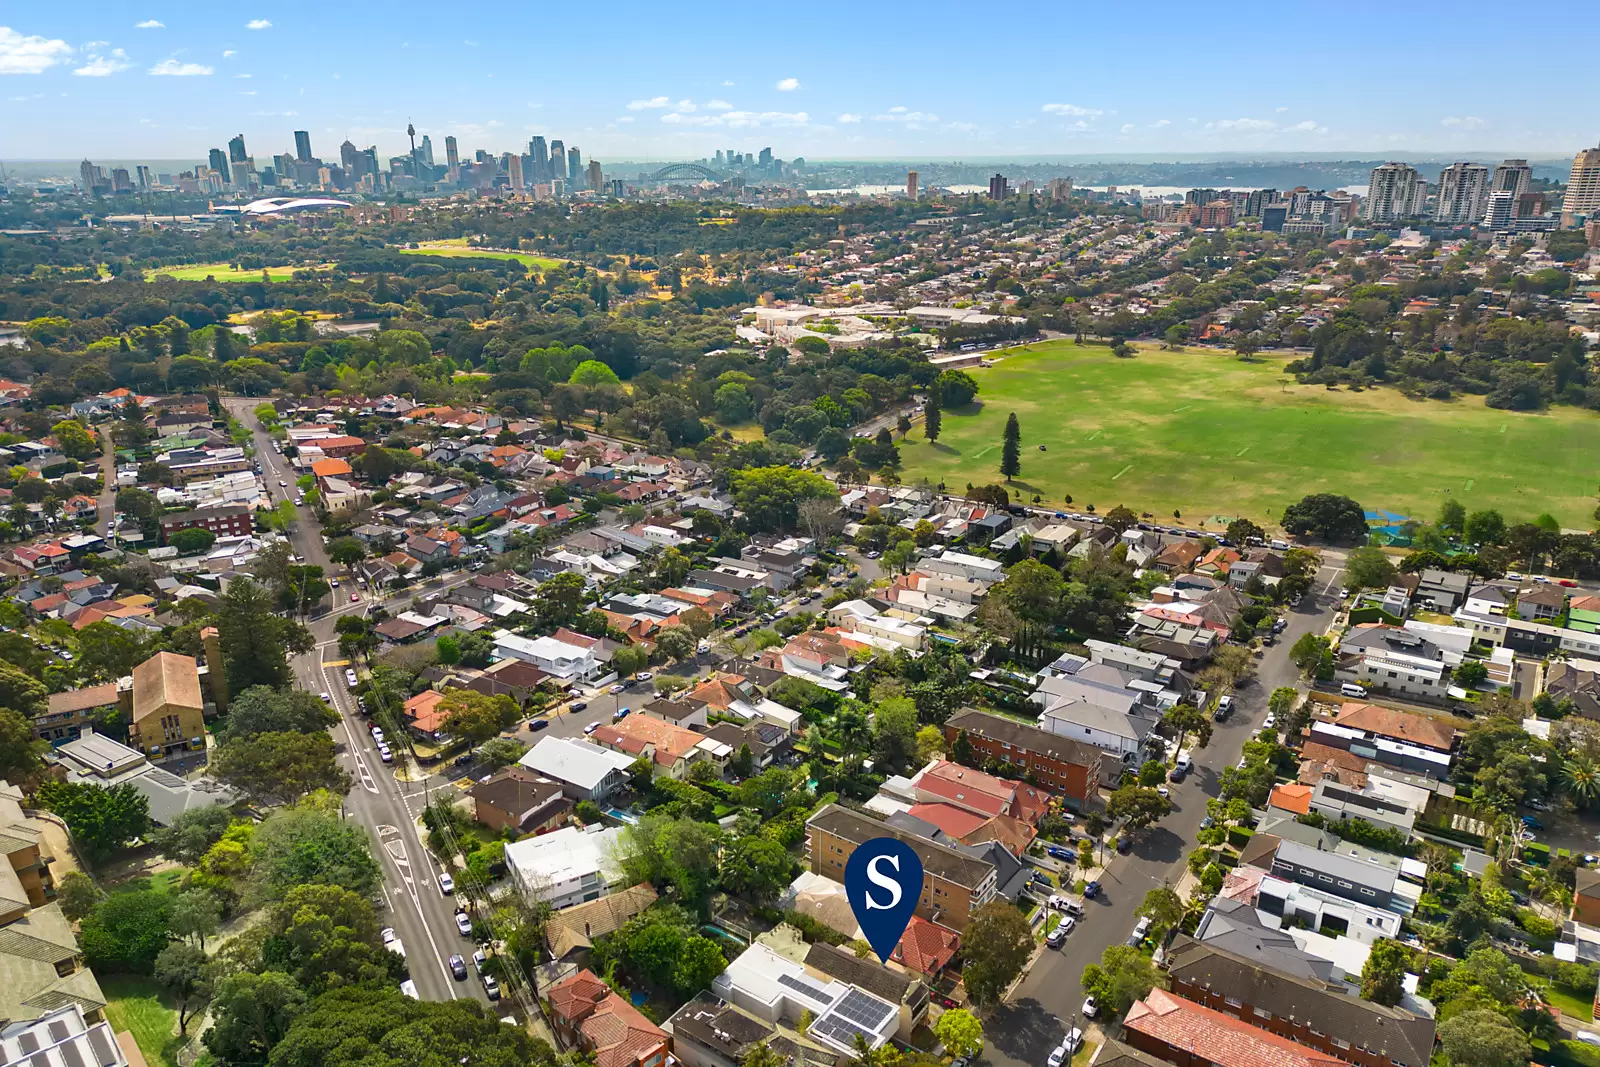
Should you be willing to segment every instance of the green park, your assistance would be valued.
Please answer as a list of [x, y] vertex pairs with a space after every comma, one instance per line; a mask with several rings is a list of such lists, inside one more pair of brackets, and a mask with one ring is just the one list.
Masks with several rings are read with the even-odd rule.
[[146, 271], [146, 281], [152, 281], [159, 276], [167, 276], [179, 281], [204, 281], [209, 279], [218, 282], [258, 282], [262, 280], [264, 271], [270, 281], [277, 282], [291, 280], [294, 271], [306, 268], [290, 266], [238, 269], [227, 263], [212, 263], [186, 266], [166, 266]]
[[469, 258], [515, 260], [531, 270], [548, 270], [561, 264], [561, 260], [532, 254], [455, 246], [425, 247], [401, 249], [402, 254], [448, 258]]
[[943, 413], [941, 434], [930, 444], [918, 424], [901, 445], [904, 481], [931, 480], [959, 492], [966, 486], [1000, 482], [1003, 429], [1009, 413], [1016, 413], [1021, 427], [1021, 468], [1011, 487], [1024, 498], [1083, 512], [1091, 503], [1100, 512], [1120, 504], [1163, 517], [1178, 513], [1191, 523], [1219, 515], [1273, 524], [1285, 505], [1311, 492], [1350, 495], [1366, 508], [1431, 519], [1448, 496], [1470, 509], [1497, 508], [1513, 523], [1549, 511], [1567, 527], [1589, 529], [1600, 489], [1600, 415], [1567, 406], [1534, 413], [1489, 409], [1477, 395], [1447, 401], [1411, 400], [1392, 388], [1354, 391], [1299, 384], [1284, 368], [1293, 356], [1265, 354], [1244, 362], [1228, 352], [1142, 348], [1121, 359], [1105, 348], [1056, 339], [1007, 351], [991, 366], [967, 371], [980, 386], [975, 404]]

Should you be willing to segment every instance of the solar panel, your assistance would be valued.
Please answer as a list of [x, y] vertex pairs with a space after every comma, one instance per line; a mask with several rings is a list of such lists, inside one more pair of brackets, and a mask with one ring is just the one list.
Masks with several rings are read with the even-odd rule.
[[895, 1010], [892, 1006], [883, 1001], [852, 988], [835, 1008], [835, 1012], [869, 1029], [876, 1030]]
[[110, 1042], [106, 1036], [109, 1028], [98, 1024], [86, 1033], [91, 1046], [99, 1062], [106, 1067], [110, 1067], [118, 1062], [119, 1056], [112, 1048]]
[[26, 1055], [37, 1051], [40, 1046], [36, 1035], [31, 1032], [25, 1031], [18, 1036], [18, 1042], [21, 1052]]
[[848, 1048], [853, 1046], [855, 1038], [858, 1034], [869, 1041], [874, 1037], [873, 1033], [838, 1015], [831, 1013], [813, 1024], [809, 1032], [831, 1040], [840, 1046]]
[[778, 979], [780, 983], [798, 991], [819, 1002], [825, 1004], [829, 1002], [830, 998], [827, 992], [818, 986], [789, 974], [781, 974]]
[[58, 1043], [67, 1039], [70, 1032], [65, 1022], [58, 1019], [48, 1021], [47, 1028], [53, 1041]]
[[80, 1051], [78, 1041], [69, 1041], [59, 1045], [59, 1050], [68, 1067], [86, 1067], [85, 1061]]

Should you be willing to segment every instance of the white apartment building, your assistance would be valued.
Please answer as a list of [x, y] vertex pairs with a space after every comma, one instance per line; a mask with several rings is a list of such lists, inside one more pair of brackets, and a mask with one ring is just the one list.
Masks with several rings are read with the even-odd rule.
[[568, 827], [509, 844], [505, 847], [505, 860], [514, 884], [527, 902], [545, 901], [558, 910], [608, 895], [623, 879], [620, 857], [625, 830], [621, 827]]
[[494, 634], [497, 658], [514, 658], [532, 664], [551, 676], [566, 682], [582, 681], [598, 676], [600, 666], [589, 648], [570, 644], [548, 636], [530, 638], [501, 629]]
[[1402, 163], [1385, 163], [1373, 169], [1369, 184], [1368, 196], [1364, 206], [1365, 217], [1371, 222], [1388, 223], [1420, 214], [1425, 204], [1427, 184], [1413, 167]]
[[1490, 169], [1482, 164], [1459, 162], [1444, 168], [1440, 176], [1439, 191], [1434, 214], [1435, 221], [1453, 225], [1472, 225], [1484, 218], [1490, 182]]

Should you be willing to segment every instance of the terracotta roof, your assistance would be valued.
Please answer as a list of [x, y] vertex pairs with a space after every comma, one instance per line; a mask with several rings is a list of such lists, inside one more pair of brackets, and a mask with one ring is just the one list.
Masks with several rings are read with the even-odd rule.
[[911, 970], [926, 974], [935, 974], [950, 962], [960, 947], [960, 935], [954, 931], [917, 916], [913, 916], [890, 958]]
[[347, 461], [341, 458], [327, 458], [313, 463], [311, 467], [312, 473], [318, 477], [342, 477], [352, 473], [352, 467]]
[[943, 759], [924, 771], [916, 779], [918, 788], [964, 806], [978, 808], [990, 815], [1007, 815], [1032, 823], [1047, 812], [1052, 795], [1024, 782], [999, 778]]
[[201, 709], [203, 705], [196, 662], [194, 658], [170, 652], [159, 652], [134, 668], [133, 676], [133, 719], [136, 724], [163, 707], [183, 707]]
[[1268, 806], [1299, 814], [1307, 814], [1310, 810], [1310, 805], [1313, 794], [1312, 786], [1297, 784], [1278, 784], [1272, 789], [1268, 799]]
[[1125, 1029], [1141, 1036], [1186, 1052], [1195, 1058], [1225, 1067], [1345, 1067], [1343, 1061], [1250, 1025], [1238, 1019], [1159, 989], [1155, 989], [1131, 1007], [1124, 1021]]
[[48, 695], [47, 711], [52, 714], [80, 711], [117, 704], [119, 697], [119, 689], [117, 683], [109, 682], [101, 685]]
[[659, 897], [651, 885], [644, 883], [604, 897], [565, 909], [550, 916], [545, 925], [545, 938], [552, 952], [559, 959], [575, 949], [591, 947], [592, 938], [613, 933], [656, 901]]
[[701, 734], [651, 716], [640, 714], [632, 714], [609, 726], [603, 725], [593, 735], [596, 740], [622, 748], [630, 752], [642, 752], [646, 745], [653, 745], [655, 749], [654, 759], [657, 764], [669, 766], [690, 753], [705, 737]]
[[583, 1046], [593, 1053], [596, 1067], [628, 1067], [668, 1044], [668, 1035], [586, 968], [550, 989], [548, 996], [553, 1012], [579, 1032]]
[[408, 699], [404, 706], [405, 715], [411, 725], [420, 730], [431, 733], [442, 729], [446, 716], [437, 709], [445, 694], [434, 690], [427, 690]]
[[1372, 704], [1345, 703], [1334, 721], [1336, 725], [1352, 729], [1357, 729], [1447, 752], [1451, 747], [1454, 735], [1453, 728], [1425, 715], [1400, 711]]
[[1352, 753], [1317, 742], [1307, 742], [1302, 746], [1298, 779], [1302, 784], [1313, 785], [1327, 778], [1355, 788], [1361, 788], [1367, 780], [1366, 761]]

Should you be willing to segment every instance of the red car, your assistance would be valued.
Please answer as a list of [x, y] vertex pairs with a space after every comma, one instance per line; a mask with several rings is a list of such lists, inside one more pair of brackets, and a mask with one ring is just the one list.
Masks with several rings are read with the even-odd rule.
[[1576, 587], [1576, 581], [1569, 579], [1558, 579], [1558, 585], [1565, 587]]

